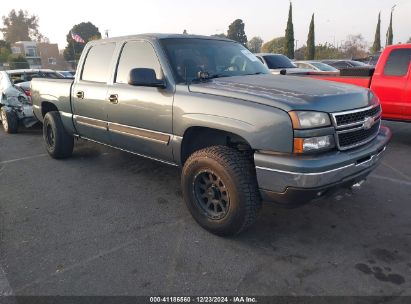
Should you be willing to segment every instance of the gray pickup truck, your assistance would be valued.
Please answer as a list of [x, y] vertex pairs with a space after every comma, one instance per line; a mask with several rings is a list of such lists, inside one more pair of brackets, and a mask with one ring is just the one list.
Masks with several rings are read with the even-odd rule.
[[377, 166], [391, 137], [390, 129], [380, 126], [381, 107], [378, 99], [371, 91], [357, 87], [310, 79], [271, 75], [268, 69], [252, 54], [240, 44], [226, 39], [185, 35], [148, 34], [93, 41], [87, 44], [81, 56], [74, 81], [68, 80], [34, 79], [32, 83], [33, 108], [36, 117], [42, 122], [46, 150], [53, 158], [67, 158], [73, 153], [74, 138], [83, 138], [182, 168], [181, 182], [184, 201], [195, 220], [205, 229], [219, 235], [233, 235], [245, 230], [254, 222], [263, 201], [271, 201], [291, 207], [323, 196], [338, 188], [349, 187], [362, 181]]

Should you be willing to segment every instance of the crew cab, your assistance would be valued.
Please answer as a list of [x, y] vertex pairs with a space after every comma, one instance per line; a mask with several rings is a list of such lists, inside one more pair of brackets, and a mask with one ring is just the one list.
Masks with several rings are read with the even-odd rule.
[[73, 152], [74, 138], [83, 138], [182, 168], [181, 181], [183, 198], [194, 219], [205, 229], [219, 235], [232, 235], [242, 232], [254, 222], [263, 200], [276, 202], [288, 206], [295, 206], [323, 196], [338, 188], [349, 187], [362, 181], [379, 164], [391, 136], [390, 129], [380, 125], [381, 108], [378, 99], [370, 90], [299, 77], [275, 76], [251, 53], [239, 43], [221, 38], [185, 35], [147, 34], [92, 41], [86, 45], [80, 59], [74, 80], [33, 79], [32, 84], [34, 114], [43, 122], [43, 135], [46, 149], [50, 156], [58, 159], [70, 157]]
[[376, 65], [375, 69], [371, 68], [348, 69], [340, 71], [340, 76], [310, 76], [320, 79], [351, 84], [371, 89], [379, 98], [382, 106], [382, 118], [388, 120], [411, 121], [411, 44], [400, 44], [386, 47], [382, 53]]

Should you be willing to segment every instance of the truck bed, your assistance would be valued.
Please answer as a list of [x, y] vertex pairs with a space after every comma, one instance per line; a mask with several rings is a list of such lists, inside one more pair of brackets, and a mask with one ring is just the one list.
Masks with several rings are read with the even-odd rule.
[[325, 80], [330, 81], [343, 83], [350, 84], [363, 87], [365, 88], [369, 88], [371, 84], [371, 77], [363, 77], [351, 76], [329, 75], [325, 76], [315, 75], [310, 75], [309, 77], [317, 79]]
[[60, 112], [72, 113], [71, 108], [70, 96], [71, 94], [71, 88], [73, 83], [73, 79], [54, 79], [34, 78], [31, 82], [31, 86], [33, 107], [33, 111], [37, 119], [42, 122], [44, 117], [42, 109], [43, 107], [52, 106], [56, 106]]
[[319, 79], [324, 80], [349, 84], [360, 86], [366, 88], [370, 88], [371, 84], [371, 79], [375, 71], [375, 67], [356, 67], [352, 68], [348, 68], [340, 70], [340, 73], [336, 75], [321, 75], [309, 74], [310, 77]]

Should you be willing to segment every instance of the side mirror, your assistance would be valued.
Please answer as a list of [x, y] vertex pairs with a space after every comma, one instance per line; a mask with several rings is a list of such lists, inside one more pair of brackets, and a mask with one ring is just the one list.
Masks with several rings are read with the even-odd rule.
[[287, 70], [286, 69], [282, 69], [281, 71], [280, 69], [280, 75], [286, 75], [287, 74]]
[[156, 74], [154, 70], [155, 69], [143, 68], [135, 68], [130, 71], [129, 75], [128, 84], [135, 86], [153, 87], [164, 88], [166, 87], [166, 84], [164, 80], [159, 80], [156, 78]]

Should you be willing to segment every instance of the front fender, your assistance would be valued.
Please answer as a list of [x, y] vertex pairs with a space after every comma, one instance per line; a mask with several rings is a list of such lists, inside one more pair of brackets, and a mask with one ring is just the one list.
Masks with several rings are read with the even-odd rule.
[[199, 94], [187, 92], [176, 93], [173, 110], [173, 126], [174, 134], [182, 137], [187, 129], [191, 127], [205, 127], [233, 133], [245, 139], [254, 150], [265, 150], [288, 153], [292, 152], [292, 147], [293, 131], [290, 117], [287, 112], [280, 109], [248, 101], [204, 94]]

